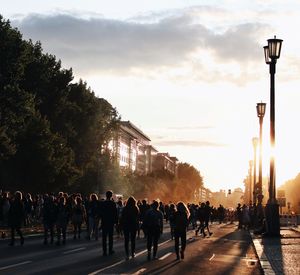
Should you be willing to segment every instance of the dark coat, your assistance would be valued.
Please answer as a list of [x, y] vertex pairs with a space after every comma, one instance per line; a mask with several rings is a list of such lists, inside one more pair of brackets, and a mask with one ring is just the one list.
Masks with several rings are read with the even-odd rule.
[[43, 222], [45, 225], [53, 225], [57, 219], [57, 214], [58, 211], [57, 206], [54, 202], [50, 201], [45, 201], [44, 205], [42, 210]]
[[8, 222], [9, 226], [14, 227], [21, 227], [25, 217], [25, 210], [23, 202], [19, 200], [14, 200], [11, 204], [9, 211], [8, 218]]
[[161, 211], [156, 209], [150, 208], [146, 213], [143, 224], [143, 227], [147, 230], [151, 232], [162, 232], [163, 230], [163, 214]]
[[113, 227], [115, 223], [116, 224], [118, 220], [116, 203], [114, 201], [110, 200], [105, 200], [100, 203], [100, 207], [101, 223], [102, 227]]
[[122, 212], [121, 221], [122, 229], [123, 227], [124, 231], [128, 230], [129, 231], [133, 231], [138, 229], [139, 217], [139, 211], [138, 207], [131, 207], [125, 206]]
[[185, 232], [187, 229], [189, 222], [189, 220], [187, 214], [188, 213], [176, 211], [174, 215], [174, 228], [175, 232]]

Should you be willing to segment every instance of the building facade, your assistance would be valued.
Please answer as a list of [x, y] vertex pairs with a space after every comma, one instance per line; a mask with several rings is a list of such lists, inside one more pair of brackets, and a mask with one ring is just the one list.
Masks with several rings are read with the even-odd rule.
[[167, 171], [171, 174], [176, 175], [177, 173], [177, 165], [178, 159], [169, 155], [168, 153], [159, 153], [151, 144], [151, 139], [137, 127], [129, 121], [121, 121], [120, 126], [118, 132], [113, 140], [109, 143], [109, 148], [115, 157], [118, 164], [122, 169], [131, 171], [141, 175], [145, 175], [150, 174], [155, 171], [163, 170]]
[[152, 156], [152, 170], [154, 171], [158, 171], [163, 170], [168, 172], [171, 174], [176, 176], [177, 174], [177, 164], [178, 160], [176, 157], [172, 157], [167, 153], [158, 153]]
[[151, 141], [149, 137], [145, 134], [137, 127], [129, 121], [121, 121], [119, 130], [114, 140], [110, 144], [110, 148], [114, 155], [120, 167], [139, 174], [148, 174], [152, 172], [153, 160], [152, 156], [156, 154], [157, 150], [151, 145]]

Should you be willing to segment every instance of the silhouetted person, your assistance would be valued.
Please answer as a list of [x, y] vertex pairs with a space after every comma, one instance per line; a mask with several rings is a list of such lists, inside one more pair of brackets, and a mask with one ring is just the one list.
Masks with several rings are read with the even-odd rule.
[[8, 223], [10, 227], [11, 231], [11, 240], [10, 245], [13, 246], [15, 242], [15, 231], [19, 234], [20, 238], [20, 242], [22, 246], [24, 243], [24, 239], [23, 235], [21, 231], [21, 227], [25, 217], [25, 210], [24, 205], [22, 199], [22, 193], [19, 191], [17, 191], [14, 196], [14, 198], [10, 206], [8, 217]]
[[240, 203], [238, 203], [238, 205], [236, 209], [236, 214], [238, 221], [238, 229], [242, 229], [243, 225], [242, 216], [242, 208]]
[[180, 259], [179, 254], [179, 240], [181, 240], [181, 248], [180, 253], [181, 259], [184, 259], [184, 253], [186, 246], [186, 236], [187, 228], [189, 223], [189, 219], [190, 213], [187, 207], [183, 202], [179, 202], [177, 205], [177, 210], [175, 213], [174, 217], [174, 221], [175, 227], [174, 226], [175, 240], [175, 250], [178, 261]]
[[220, 204], [218, 208], [217, 209], [217, 215], [219, 220], [219, 224], [223, 223], [225, 216], [225, 207], [224, 209], [223, 205]]
[[92, 193], [93, 194], [90, 194], [89, 200], [87, 204], [87, 225], [88, 223], [87, 230], [88, 228], [87, 238], [89, 241], [92, 237], [93, 234], [96, 240], [98, 240], [99, 228], [100, 213], [101, 211], [99, 207], [99, 204], [98, 197], [96, 194]]
[[251, 222], [249, 211], [249, 207], [248, 209], [247, 205], [244, 204], [242, 208], [242, 218], [243, 228], [247, 230], [249, 229]]
[[204, 238], [206, 235], [204, 231], [206, 215], [206, 211], [205, 204], [203, 201], [197, 211], [197, 219], [198, 219], [200, 223], [198, 228], [197, 228], [195, 232], [195, 233], [197, 237], [199, 230], [201, 235], [202, 233]]
[[83, 205], [81, 197], [77, 196], [75, 199], [75, 205], [73, 206], [72, 213], [72, 221], [74, 229], [73, 233], [74, 233], [73, 239], [77, 239], [76, 238], [80, 239], [81, 237], [81, 227], [86, 218], [86, 211], [84, 205]]
[[175, 215], [176, 209], [175, 204], [171, 203], [169, 207], [168, 214], [169, 223], [170, 227], [171, 238], [173, 241], [174, 237], [175, 221]]
[[121, 217], [121, 223], [124, 233], [125, 249], [126, 255], [126, 259], [129, 259], [129, 240], [130, 238], [131, 246], [131, 255], [133, 259], [135, 256], [135, 242], [137, 230], [139, 225], [138, 226], [139, 220], [139, 208], [137, 207], [137, 203], [135, 199], [133, 197], [129, 197], [127, 201], [126, 205], [123, 209]]
[[142, 203], [139, 207], [140, 213], [140, 226], [143, 231], [144, 235], [145, 239], [147, 235], [146, 228], [144, 226], [144, 219], [147, 212], [150, 208], [150, 206], [145, 199], [141, 201], [143, 202]]
[[109, 253], [110, 255], [114, 253], [113, 248], [113, 237], [114, 225], [116, 224], [117, 220], [117, 209], [116, 204], [112, 199], [112, 195], [113, 195], [112, 191], [107, 191], [106, 194], [106, 200], [102, 201], [100, 209], [101, 209], [101, 219], [102, 233], [102, 237], [103, 255], [106, 256], [107, 254], [107, 239], [108, 237], [109, 245]]
[[146, 230], [147, 234], [147, 240], [148, 260], [152, 259], [151, 258], [151, 254], [152, 244], [153, 246], [153, 259], [157, 259], [158, 240], [163, 231], [163, 214], [158, 208], [159, 205], [157, 201], [154, 201], [151, 206], [151, 207], [147, 212], [144, 219], [144, 226]]
[[205, 205], [204, 217], [205, 221], [204, 229], [206, 228], [210, 237], [212, 234], [212, 232], [210, 232], [209, 225], [209, 223], [211, 215], [212, 210], [210, 206], [210, 202], [208, 200]]
[[50, 243], [53, 244], [54, 238], [54, 228], [57, 217], [57, 207], [54, 201], [54, 197], [52, 196], [48, 196], [48, 195], [44, 197], [44, 202], [42, 210], [42, 217], [44, 229], [44, 245], [48, 244], [48, 233], [50, 233]]
[[57, 236], [57, 240], [56, 244], [59, 245], [61, 244], [61, 235], [62, 237], [62, 244], [65, 244], [66, 242], [66, 232], [69, 219], [69, 214], [70, 216], [69, 210], [66, 204], [66, 200], [64, 196], [59, 198], [57, 208], [57, 217], [56, 222]]

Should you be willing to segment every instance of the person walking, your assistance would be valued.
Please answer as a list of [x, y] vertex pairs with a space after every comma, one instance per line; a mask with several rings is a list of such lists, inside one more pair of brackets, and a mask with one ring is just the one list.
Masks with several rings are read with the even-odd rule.
[[61, 235], [62, 237], [62, 244], [65, 244], [66, 242], [66, 232], [70, 214], [68, 208], [66, 204], [66, 198], [63, 196], [59, 198], [57, 208], [57, 217], [56, 222], [57, 236], [57, 240], [56, 245], [60, 245], [61, 243]]
[[124, 210], [124, 206], [121, 196], [118, 200], [117, 204], [116, 202], [117, 212], [117, 223], [116, 228], [117, 236], [120, 237], [123, 235], [123, 230], [121, 220], [122, 214], [123, 208]]
[[75, 205], [73, 206], [72, 213], [72, 220], [74, 231], [73, 230], [74, 235], [73, 238], [74, 240], [78, 238], [79, 240], [81, 237], [81, 228], [82, 224], [86, 219], [86, 211], [84, 206], [82, 202], [82, 198], [79, 196], [78, 195], [75, 199]]
[[238, 220], [238, 229], [242, 229], [243, 225], [243, 221], [242, 208], [240, 203], [239, 202], [236, 208], [236, 216]]
[[209, 223], [212, 211], [212, 209], [210, 205], [210, 203], [208, 200], [205, 205], [204, 217], [205, 221], [204, 227], [203, 231], [205, 235], [204, 229], [206, 228], [209, 235], [210, 237], [213, 233], [210, 231], [209, 227]]
[[143, 225], [147, 233], [147, 246], [148, 254], [147, 259], [151, 261], [151, 251], [153, 245], [153, 259], [157, 259], [158, 240], [163, 231], [163, 213], [158, 209], [159, 205], [158, 201], [153, 201], [151, 207], [147, 212], [144, 219], [144, 225]]
[[121, 225], [123, 229], [124, 235], [124, 241], [126, 256], [126, 260], [130, 259], [129, 258], [129, 240], [130, 238], [131, 246], [131, 255], [133, 259], [135, 256], [135, 246], [136, 234], [138, 229], [139, 223], [139, 208], [137, 207], [137, 203], [134, 197], [129, 197], [125, 206], [123, 209], [121, 217]]
[[[178, 202], [177, 206], [177, 210], [174, 215], [174, 226], [175, 246], [175, 250], [177, 258], [177, 260], [182, 259], [184, 259], [184, 253], [186, 246], [186, 234], [189, 222], [189, 219], [190, 213], [186, 205], [182, 202]], [[179, 240], [181, 240], [181, 244], [180, 257], [179, 255]]]
[[98, 240], [99, 229], [100, 211], [99, 206], [100, 202], [98, 201], [98, 197], [95, 193], [91, 193], [93, 194], [90, 194], [89, 200], [87, 203], [87, 239], [90, 241], [93, 235], [96, 241]]
[[173, 240], [174, 239], [175, 219], [174, 221], [176, 210], [175, 204], [171, 203], [169, 207], [168, 216], [170, 228], [171, 239]]
[[108, 244], [109, 249], [109, 253], [110, 255], [114, 254], [113, 245], [113, 238], [114, 226], [117, 222], [117, 209], [116, 204], [112, 199], [113, 192], [111, 191], [107, 191], [106, 194], [106, 200], [102, 201], [100, 205], [101, 217], [102, 236], [102, 240], [103, 256], [107, 256], [107, 240], [108, 238], [109, 246]]
[[248, 230], [250, 226], [251, 222], [250, 214], [249, 213], [249, 209], [247, 205], [245, 203], [242, 208], [242, 220], [243, 228], [246, 230]]
[[24, 222], [25, 214], [25, 210], [24, 205], [22, 199], [22, 194], [20, 191], [16, 191], [14, 195], [14, 198], [10, 206], [8, 216], [8, 224], [11, 230], [11, 240], [9, 245], [13, 246], [15, 243], [15, 231], [19, 234], [20, 238], [20, 244], [23, 245], [24, 243], [24, 238], [21, 229], [22, 223]]
[[145, 239], [147, 237], [147, 233], [145, 228], [144, 227], [144, 219], [147, 212], [150, 208], [150, 206], [145, 199], [143, 199], [141, 204], [139, 205], [140, 215], [140, 219], [139, 217], [140, 223], [139, 221], [140, 225], [138, 232], [138, 238], [140, 235], [140, 229], [142, 229], [144, 236]]
[[205, 216], [206, 218], [205, 211], [205, 204], [203, 201], [197, 211], [197, 217], [199, 221], [199, 226], [195, 231], [195, 235], [197, 236], [200, 230], [200, 234], [203, 234], [203, 237], [206, 237], [206, 235], [204, 231], [205, 223]]
[[44, 228], [44, 244], [47, 245], [48, 243], [48, 233], [50, 233], [50, 243], [53, 244], [54, 240], [54, 228], [57, 217], [57, 206], [54, 201], [54, 196], [50, 195], [45, 195], [44, 199], [44, 203], [41, 211], [42, 215], [42, 219]]

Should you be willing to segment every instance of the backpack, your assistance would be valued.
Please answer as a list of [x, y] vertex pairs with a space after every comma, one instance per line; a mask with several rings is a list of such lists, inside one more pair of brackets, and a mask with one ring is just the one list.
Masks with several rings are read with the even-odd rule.
[[160, 228], [160, 217], [159, 213], [153, 210], [149, 210], [146, 215], [145, 220], [145, 224], [147, 228]]

